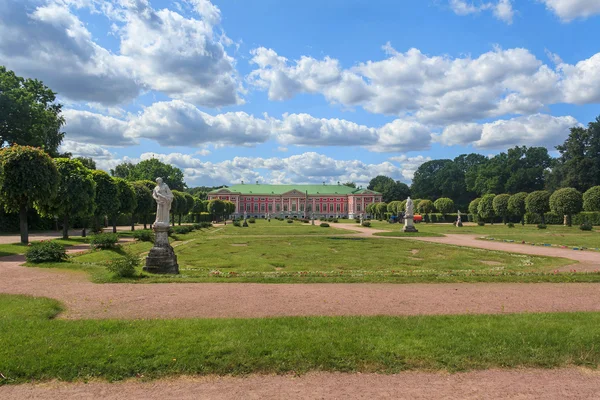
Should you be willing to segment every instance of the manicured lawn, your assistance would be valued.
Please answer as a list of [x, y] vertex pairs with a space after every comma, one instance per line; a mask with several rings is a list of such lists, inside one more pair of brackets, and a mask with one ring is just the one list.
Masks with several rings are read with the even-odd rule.
[[442, 237], [445, 235], [438, 233], [423, 231], [419, 230], [418, 232], [409, 232], [395, 231], [383, 232], [375, 233], [374, 236], [393, 237]]
[[305, 223], [298, 221], [291, 223], [287, 223], [287, 221], [280, 221], [273, 219], [269, 222], [258, 218], [255, 223], [249, 223], [247, 227], [236, 227], [229, 223], [225, 226], [214, 229], [213, 234], [218, 236], [227, 235], [245, 236], [264, 235], [280, 236], [283, 235], [287, 236], [292, 235], [344, 235], [353, 233], [346, 230], [335, 228], [336, 223], [330, 223], [330, 228], [322, 228], [317, 224], [313, 226], [311, 223]]
[[96, 282], [130, 281], [147, 283], [158, 282], [268, 282], [273, 283], [296, 282], [408, 282], [511, 281], [572, 281], [579, 278], [585, 281], [600, 280], [600, 274], [562, 274], [556, 275], [551, 272], [558, 267], [571, 264], [570, 260], [467, 248], [415, 241], [394, 241], [382, 239], [341, 236], [336, 237], [326, 236], [305, 237], [293, 236], [251, 236], [247, 237], [221, 236], [201, 231], [178, 236], [179, 243], [174, 243], [181, 274], [176, 276], [142, 274], [142, 278], [122, 279], [113, 278], [106, 270], [107, 263], [123, 255], [125, 250], [141, 256], [151, 248], [151, 243], [136, 243], [112, 250], [91, 251], [71, 258], [70, 262], [40, 265], [46, 267], [87, 270]]
[[[19, 243], [12, 244], [0, 244], [0, 257], [3, 257], [12, 255], [25, 254], [28, 247], [27, 245], [23, 245]], [[66, 246], [71, 246], [88, 243], [88, 238], [76, 237], [72, 237], [68, 240], [58, 239], [53, 240]], [[34, 243], [37, 241], [33, 241], [30, 243]]]
[[166, 376], [200, 374], [235, 375], [253, 373], [304, 373], [310, 371], [370, 372], [391, 373], [408, 370], [445, 370], [450, 372], [476, 369], [534, 367], [552, 368], [576, 365], [597, 368], [600, 361], [600, 313], [574, 313], [401, 317], [298, 317], [250, 319], [96, 320], [61, 320], [51, 319], [62, 309], [56, 301], [40, 298], [0, 295], [0, 385], [55, 379], [67, 381], [99, 378], [113, 380], [137, 377], [154, 378]]

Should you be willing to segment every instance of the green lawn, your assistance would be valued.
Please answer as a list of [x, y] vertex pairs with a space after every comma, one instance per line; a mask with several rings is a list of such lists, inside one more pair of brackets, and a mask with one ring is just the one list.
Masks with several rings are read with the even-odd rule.
[[287, 221], [280, 221], [273, 219], [269, 222], [258, 218], [255, 223], [249, 223], [247, 227], [236, 227], [229, 223], [225, 226], [214, 229], [213, 235], [224, 236], [228, 236], [232, 235], [239, 236], [270, 235], [274, 236], [307, 235], [344, 235], [353, 233], [346, 230], [335, 228], [336, 223], [330, 223], [330, 228], [323, 228], [318, 225], [311, 225], [311, 223], [305, 223], [298, 221], [291, 223], [287, 223]]
[[407, 240], [403, 241], [343, 236], [317, 236], [313, 237], [289, 236], [219, 236], [216, 230], [210, 232], [195, 232], [179, 236], [174, 244], [180, 268], [180, 276], [142, 274], [142, 278], [122, 279], [113, 278], [106, 270], [107, 263], [123, 255], [125, 250], [141, 256], [151, 248], [151, 243], [135, 243], [111, 250], [99, 250], [72, 257], [69, 262], [39, 265], [54, 268], [81, 269], [90, 273], [95, 282], [127, 281], [148, 283], [159, 282], [268, 282], [272, 283], [297, 282], [408, 282], [507, 281], [571, 281], [580, 279], [584, 281], [600, 280], [600, 274], [552, 274], [553, 270], [561, 266], [572, 264], [571, 260], [533, 256]]
[[[0, 257], [3, 257], [13, 255], [25, 254], [25, 253], [29, 245], [25, 245], [18, 243], [12, 244], [0, 244]], [[57, 239], [52, 240], [67, 246], [71, 246], [88, 243], [88, 238], [76, 237], [71, 237], [69, 240]], [[36, 243], [36, 241], [32, 241], [31, 243]]]
[[57, 379], [65, 381], [97, 379], [117, 380], [142, 376], [147, 379], [169, 376], [199, 374], [235, 375], [253, 373], [302, 373], [313, 371], [369, 372], [392, 373], [408, 370], [427, 370], [458, 371], [479, 369], [533, 367], [552, 368], [578, 365], [597, 369], [600, 362], [600, 313], [574, 313], [393, 317], [296, 317], [253, 319], [98, 320], [53, 320], [62, 307], [54, 300], [0, 294], [0, 385]]

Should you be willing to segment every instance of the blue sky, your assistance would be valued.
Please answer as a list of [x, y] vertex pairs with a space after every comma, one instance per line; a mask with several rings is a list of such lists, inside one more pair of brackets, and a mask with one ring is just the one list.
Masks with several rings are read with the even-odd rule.
[[471, 151], [491, 155], [515, 145], [537, 145], [551, 148], [564, 140], [571, 125], [586, 124], [600, 114], [600, 52], [594, 38], [600, 36], [600, 0], [496, 0], [482, 1], [444, 0], [402, 1], [380, 0], [337, 0], [292, 2], [272, 0], [160, 0], [5, 0], [0, 3], [0, 62], [20, 75], [40, 78], [59, 94], [67, 119], [64, 149], [78, 155], [95, 157], [100, 168], [109, 169], [120, 162], [156, 157], [184, 169], [188, 185], [216, 185], [258, 180], [267, 183], [295, 183], [351, 181], [362, 183], [381, 173], [409, 183], [416, 168], [427, 159], [448, 158]]

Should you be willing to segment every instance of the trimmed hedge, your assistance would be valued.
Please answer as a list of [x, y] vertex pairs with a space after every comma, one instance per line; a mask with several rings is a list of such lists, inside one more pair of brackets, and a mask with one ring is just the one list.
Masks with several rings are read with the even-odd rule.
[[[600, 226], [600, 212], [581, 212], [572, 216], [572, 223], [575, 225], [580, 225], [586, 221], [595, 226]], [[554, 213], [550, 212], [545, 214], [545, 221], [546, 225], [562, 225], [564, 222], [564, 216]], [[525, 216], [525, 224], [534, 224], [536, 225], [541, 223], [541, 218], [538, 214], [526, 213]]]

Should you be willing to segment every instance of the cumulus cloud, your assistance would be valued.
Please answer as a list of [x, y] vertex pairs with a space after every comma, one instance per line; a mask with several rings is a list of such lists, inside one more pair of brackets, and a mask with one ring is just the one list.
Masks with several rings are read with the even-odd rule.
[[540, 146], [551, 148], [563, 142], [568, 135], [571, 127], [579, 125], [578, 121], [570, 116], [556, 117], [545, 114], [535, 114], [529, 116], [491, 122], [483, 124], [457, 124], [448, 126], [435, 140], [445, 145], [466, 145], [471, 144], [480, 149], [503, 149], [507, 147], [517, 145]]
[[431, 161], [431, 157], [427, 157], [420, 155], [414, 157], [410, 157], [405, 155], [402, 155], [397, 157], [391, 157], [390, 160], [394, 161], [400, 164], [402, 171], [402, 175], [406, 180], [411, 181], [414, 177], [416, 171], [424, 162]]
[[[153, 90], [160, 91], [173, 98], [186, 100], [198, 105], [216, 107], [242, 103], [239, 93], [240, 87], [234, 61], [226, 52], [226, 46], [232, 43], [222, 32], [216, 34], [215, 26], [220, 23], [220, 10], [208, 0], [190, 0], [196, 17], [188, 18], [168, 9], [154, 10], [146, 0], [127, 0], [98, 2], [77, 0], [8, 0], [0, 3], [0, 58], [6, 66], [19, 74], [39, 78], [68, 100], [92, 102], [108, 106], [126, 103], [136, 98], [142, 91]], [[74, 8], [86, 8], [95, 13], [103, 13], [112, 23], [112, 33], [119, 41], [120, 47], [117, 55], [97, 43], [83, 23], [74, 12]]]
[[513, 11], [511, 0], [500, 0], [496, 3], [486, 2], [475, 3], [463, 0], [449, 0], [449, 7], [458, 15], [465, 16], [463, 15], [476, 14], [485, 11], [491, 10], [496, 18], [509, 24], [512, 24], [514, 15], [514, 9]]
[[[599, 73], [600, 53], [572, 65], [561, 62], [553, 67], [546, 65], [528, 50], [523, 48], [505, 49], [496, 48], [477, 57], [465, 56], [454, 58], [447, 56], [429, 56], [414, 48], [404, 52], [398, 52], [388, 44], [383, 47], [388, 57], [379, 61], [368, 61], [344, 70], [338, 61], [329, 57], [319, 60], [306, 56], [294, 61], [281, 56], [271, 49], [259, 48], [252, 51], [252, 63], [257, 67], [246, 77], [249, 84], [259, 89], [268, 91], [270, 100], [284, 100], [302, 93], [321, 93], [328, 101], [349, 106], [361, 106], [369, 112], [414, 118], [421, 123], [440, 126], [455, 123], [473, 122], [478, 120], [499, 117], [509, 114], [530, 115], [538, 112], [548, 105], [562, 102], [580, 104], [597, 102], [600, 97], [600, 84]], [[558, 56], [552, 60], [560, 61]]]
[[547, 8], [557, 15], [563, 22], [568, 22], [578, 18], [586, 18], [591, 16], [600, 14], [600, 3], [596, 0], [539, 0], [545, 4]]
[[164, 147], [181, 146], [201, 147], [209, 144], [218, 145], [253, 146], [274, 139], [284, 145], [313, 146], [361, 146], [377, 152], [409, 151], [429, 148], [432, 136], [431, 132], [426, 126], [414, 121], [395, 120], [380, 127], [369, 127], [340, 119], [319, 119], [307, 114], [284, 114], [281, 119], [273, 118], [265, 115], [261, 118], [242, 112], [231, 112], [214, 115], [207, 114], [191, 104], [180, 100], [174, 100], [166, 102], [156, 102], [137, 114], [129, 114], [125, 120], [86, 111], [65, 109], [66, 124], [65, 129], [68, 138], [112, 146], [132, 145], [139, 138], [154, 140]]

